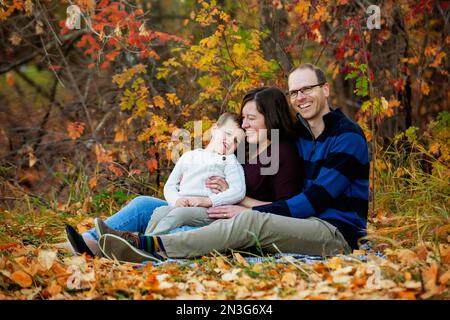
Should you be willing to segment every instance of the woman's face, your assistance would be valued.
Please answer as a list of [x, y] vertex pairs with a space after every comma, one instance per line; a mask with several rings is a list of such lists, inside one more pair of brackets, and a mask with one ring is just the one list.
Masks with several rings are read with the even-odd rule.
[[255, 101], [248, 101], [244, 106], [242, 111], [242, 115], [243, 119], [242, 126], [246, 133], [247, 142], [253, 144], [260, 143], [267, 139], [267, 132], [263, 114], [258, 111]]

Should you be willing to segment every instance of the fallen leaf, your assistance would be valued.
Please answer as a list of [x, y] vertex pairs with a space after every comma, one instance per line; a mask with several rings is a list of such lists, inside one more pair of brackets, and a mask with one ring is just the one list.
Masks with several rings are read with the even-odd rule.
[[68, 134], [71, 139], [75, 140], [79, 138], [82, 134], [85, 128], [85, 123], [81, 122], [72, 122], [68, 124], [67, 129]]
[[18, 270], [20, 271], [15, 271], [11, 276], [12, 280], [16, 282], [18, 284], [23, 288], [26, 288], [31, 286], [33, 282], [31, 277], [26, 273], [24, 271]]
[[249, 263], [243, 258], [241, 254], [237, 252], [233, 252], [233, 256], [237, 261], [240, 264], [246, 267], [250, 266], [249, 265]]
[[443, 285], [446, 285], [450, 279], [450, 270], [448, 270], [443, 274], [441, 275], [439, 279], [439, 283]]
[[225, 281], [233, 281], [238, 279], [238, 274], [239, 274], [241, 270], [240, 268], [237, 268], [233, 269], [229, 272], [224, 273], [221, 278]]
[[44, 297], [48, 298], [56, 295], [62, 292], [62, 287], [59, 285], [55, 283], [53, 283], [45, 289], [44, 289], [42, 293]]
[[413, 265], [420, 261], [420, 260], [416, 253], [411, 250], [407, 249], [400, 249], [398, 253], [398, 257], [402, 265], [407, 266]]
[[342, 260], [338, 257], [332, 257], [327, 263], [327, 267], [332, 269], [335, 270], [336, 270], [342, 267]]
[[0, 250], [4, 250], [15, 247], [19, 244], [15, 243], [2, 243], [4, 244], [0, 244]]
[[288, 272], [282, 275], [281, 282], [285, 285], [292, 287], [295, 286], [297, 278], [297, 275], [293, 272]]
[[401, 291], [403, 292], [399, 292], [397, 298], [398, 296], [398, 299], [415, 300], [416, 300], [416, 293], [412, 291]]
[[56, 258], [57, 254], [57, 251], [43, 250], [39, 252], [38, 259], [39, 264], [40, 264], [45, 271], [48, 271], [52, 266]]
[[420, 289], [422, 286], [420, 282], [418, 281], [410, 280], [403, 282], [404, 287], [408, 289]]

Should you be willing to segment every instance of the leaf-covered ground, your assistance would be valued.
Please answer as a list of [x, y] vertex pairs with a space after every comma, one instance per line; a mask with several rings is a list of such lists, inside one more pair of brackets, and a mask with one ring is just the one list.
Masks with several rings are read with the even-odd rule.
[[[0, 247], [0, 299], [268, 299], [448, 299], [450, 283], [450, 247], [449, 243], [436, 246], [426, 243], [413, 249], [384, 250], [384, 258], [362, 251], [355, 251], [352, 255], [332, 257], [321, 262], [307, 263], [301, 262], [289, 257], [277, 263], [270, 259], [250, 265], [238, 252], [227, 256], [217, 254], [189, 261], [185, 264], [170, 263], [157, 266], [129, 264], [118, 264], [104, 258], [92, 258], [84, 256], [72, 256], [68, 253], [49, 245], [39, 247], [14, 243], [2, 243]], [[361, 255], [365, 255], [366, 261], [361, 261]]]

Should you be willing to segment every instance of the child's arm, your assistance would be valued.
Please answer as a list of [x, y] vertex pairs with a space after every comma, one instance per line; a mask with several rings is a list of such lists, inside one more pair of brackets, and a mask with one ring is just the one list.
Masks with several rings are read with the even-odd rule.
[[189, 207], [203, 207], [208, 208], [212, 206], [212, 203], [209, 197], [188, 197], [184, 199], [186, 199]]
[[240, 202], [245, 196], [246, 190], [245, 183], [245, 179], [244, 172], [242, 167], [239, 163], [235, 157], [233, 162], [225, 166], [224, 175], [225, 173], [225, 179], [229, 186], [227, 190], [219, 193], [210, 195], [209, 197], [214, 207], [224, 205], [235, 204]]

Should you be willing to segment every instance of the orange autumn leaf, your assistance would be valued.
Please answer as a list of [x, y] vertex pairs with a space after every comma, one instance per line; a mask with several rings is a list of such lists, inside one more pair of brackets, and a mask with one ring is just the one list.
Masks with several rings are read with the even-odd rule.
[[420, 87], [420, 89], [423, 95], [428, 95], [430, 91], [430, 88], [428, 84], [424, 81], [422, 81]]
[[109, 170], [114, 173], [118, 177], [123, 175], [123, 170], [118, 167], [112, 164], [111, 163], [108, 167], [108, 171]]
[[18, 270], [20, 271], [15, 271], [11, 276], [12, 280], [16, 282], [18, 284], [23, 288], [26, 288], [31, 286], [33, 282], [31, 277], [26, 273], [24, 271]]
[[416, 293], [412, 291], [403, 291], [398, 293], [398, 299], [415, 300], [416, 300]]
[[90, 190], [95, 190], [97, 185], [97, 179], [94, 175], [94, 177], [90, 178], [88, 183]]
[[163, 109], [165, 107], [165, 103], [163, 98], [160, 96], [155, 96], [153, 99], [153, 104], [157, 107]]
[[71, 122], [67, 127], [67, 132], [71, 139], [75, 140], [79, 138], [82, 134], [85, 128], [85, 123], [81, 122]]
[[114, 141], [117, 142], [122, 142], [126, 141], [126, 137], [124, 131], [121, 129], [120, 129], [116, 131]]
[[6, 75], [6, 82], [9, 87], [12, 87], [14, 84], [14, 77], [12, 73], [13, 72], [8, 72]]
[[150, 172], [152, 175], [157, 168], [158, 168], [158, 164], [156, 160], [155, 159], [151, 159], [147, 161], [147, 167], [150, 171]]
[[18, 245], [17, 243], [2, 243], [4, 244], [0, 244], [0, 250], [4, 250], [14, 247]]
[[106, 152], [102, 145], [98, 144], [95, 144], [94, 147], [94, 153], [95, 153], [97, 158], [97, 162], [101, 163], [102, 162], [112, 162], [113, 160], [112, 156]]

